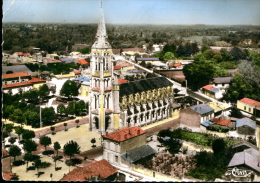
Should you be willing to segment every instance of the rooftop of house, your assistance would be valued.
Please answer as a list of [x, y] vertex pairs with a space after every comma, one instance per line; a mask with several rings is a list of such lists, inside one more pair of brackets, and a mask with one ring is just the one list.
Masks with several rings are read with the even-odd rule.
[[76, 74], [81, 74], [81, 71], [73, 71], [75, 75]]
[[80, 77], [76, 79], [76, 80], [84, 82], [90, 82], [90, 79], [86, 77]]
[[173, 85], [167, 78], [163, 77], [154, 77], [156, 78], [151, 78], [143, 80], [139, 80], [125, 83], [120, 85], [120, 97], [125, 95], [129, 95], [135, 93], [146, 91], [154, 89], [164, 87], [171, 86]]
[[7, 181], [12, 179], [18, 176], [14, 173], [10, 173], [12, 172], [8, 173], [2, 173], [3, 179]]
[[182, 63], [176, 63], [172, 65], [175, 67], [177, 67], [182, 65]]
[[215, 123], [209, 120], [201, 122], [201, 126], [202, 125], [206, 127], [210, 127], [209, 126], [214, 124]]
[[19, 73], [5, 74], [2, 75], [3, 80], [4, 79], [11, 78], [21, 77], [26, 76], [30, 76], [28, 73], [24, 72], [19, 72]]
[[208, 90], [209, 90], [213, 88], [214, 87], [210, 85], [206, 85], [206, 86], [201, 87]]
[[114, 70], [121, 69], [122, 67], [118, 65], [116, 65], [115, 67], [114, 65]]
[[42, 82], [46, 82], [46, 80], [39, 78], [35, 77], [31, 77], [31, 80], [27, 81], [33, 83]]
[[120, 129], [102, 136], [105, 138], [116, 141], [121, 142], [129, 139], [146, 133], [146, 132], [141, 129], [142, 128], [136, 127], [127, 127]]
[[118, 79], [118, 84], [121, 84], [129, 82], [129, 80], [122, 79]]
[[192, 110], [202, 115], [207, 113], [212, 112], [215, 110], [209, 106], [205, 104], [200, 104], [195, 106], [190, 107]]
[[216, 93], [220, 92], [221, 91], [217, 88], [211, 88], [210, 91]]
[[218, 78], [213, 78], [213, 82], [217, 84], [223, 84], [221, 83], [225, 84], [228, 84], [232, 81], [232, 77], [216, 77]]
[[223, 126], [228, 126], [231, 121], [218, 118], [213, 118], [212, 121], [216, 124]]
[[259, 151], [254, 149], [255, 148], [251, 148], [247, 149], [242, 152], [235, 153], [228, 165], [228, 167], [230, 167], [242, 165], [246, 165], [250, 167], [256, 171], [260, 173], [260, 166], [258, 166], [259, 161], [258, 159], [259, 155]]
[[61, 58], [60, 61], [67, 62], [72, 62], [76, 60], [73, 58]]
[[62, 61], [52, 58], [47, 58], [44, 60], [48, 63], [61, 63]]
[[138, 148], [134, 149], [123, 154], [120, 156], [122, 157], [127, 161], [130, 163], [133, 163], [139, 160], [156, 153], [156, 152], [153, 148], [148, 145], [143, 145], [145, 146], [142, 146]]
[[14, 88], [23, 86], [32, 85], [34, 84], [31, 82], [23, 82], [21, 83], [16, 83], [10, 84], [2, 85], [2, 88]]
[[258, 147], [244, 140], [242, 141], [241, 141], [230, 146], [232, 148], [236, 148], [242, 146], [247, 146], [249, 148], [255, 148], [253, 149], [258, 150]]
[[256, 129], [256, 122], [248, 118], [244, 118], [236, 120], [236, 128], [246, 125], [244, 126], [248, 126], [254, 129]]
[[13, 66], [3, 66], [2, 69], [2, 73], [6, 73], [8, 71], [12, 71], [14, 73], [18, 73], [23, 72], [28, 73], [33, 72], [25, 65], [15, 65]]
[[110, 163], [103, 159], [92, 164], [82, 167], [73, 169], [73, 170], [63, 177], [60, 181], [85, 181], [93, 176], [99, 176], [102, 178], [106, 178], [116, 173], [117, 173], [117, 171]]
[[90, 62], [88, 62], [84, 59], [77, 59], [77, 61], [81, 64], [88, 64]]
[[22, 56], [31, 55], [30, 53], [18, 52], [16, 53], [19, 55], [24, 55]]
[[129, 70], [125, 72], [132, 73], [136, 73], [141, 72], [137, 69], [133, 69], [135, 70]]
[[141, 57], [135, 59], [138, 61], [159, 61], [159, 58], [157, 57], [143, 58], [139, 58]]
[[247, 98], [244, 98], [240, 100], [239, 101], [253, 106], [258, 107], [260, 108], [260, 102]]
[[116, 65], [118, 65], [122, 67], [132, 66], [134, 65], [127, 62], [120, 62]]
[[9, 156], [9, 154], [3, 147], [2, 150], [2, 157]]
[[215, 110], [213, 111], [216, 112], [224, 110], [230, 108], [229, 106], [225, 105], [215, 102], [211, 102], [206, 104]]

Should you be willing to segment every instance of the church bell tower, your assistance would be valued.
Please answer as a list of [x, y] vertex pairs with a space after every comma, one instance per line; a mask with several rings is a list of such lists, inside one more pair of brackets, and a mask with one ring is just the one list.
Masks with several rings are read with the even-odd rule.
[[111, 132], [119, 128], [119, 87], [113, 75], [113, 63], [112, 61], [113, 57], [112, 48], [107, 40], [107, 36], [104, 18], [103, 13], [102, 3], [101, 1], [100, 11], [101, 9], [96, 37], [96, 39], [91, 49], [90, 72], [90, 78], [89, 113], [89, 131], [97, 131], [103, 134], [107, 132]]

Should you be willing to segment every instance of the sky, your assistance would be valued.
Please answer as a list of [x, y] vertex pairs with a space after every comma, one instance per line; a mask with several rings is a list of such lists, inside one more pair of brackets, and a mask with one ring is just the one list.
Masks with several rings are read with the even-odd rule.
[[[260, 25], [260, 0], [103, 0], [103, 7], [105, 22], [111, 24], [198, 24], [221, 25]], [[4, 13], [2, 22], [17, 22], [40, 23], [98, 23], [100, 0], [3, 0], [3, 13]]]

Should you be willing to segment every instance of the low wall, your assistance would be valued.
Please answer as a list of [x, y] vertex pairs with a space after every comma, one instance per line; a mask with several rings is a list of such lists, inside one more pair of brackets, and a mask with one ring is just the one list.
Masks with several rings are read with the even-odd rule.
[[200, 130], [201, 133], [209, 134], [213, 135], [217, 135], [217, 136], [225, 138], [229, 136], [228, 133], [224, 133], [215, 131], [205, 130]]
[[[72, 120], [61, 122], [52, 126], [56, 127], [55, 128], [54, 132], [62, 131], [65, 130], [65, 126], [62, 124], [67, 123], [66, 129], [72, 128], [77, 126], [77, 124], [75, 122], [76, 119], [72, 119]], [[52, 132], [50, 129], [50, 126], [39, 130], [37, 130], [35, 132], [35, 136], [38, 137], [49, 134], [53, 133]], [[79, 119], [78, 127], [79, 126], [85, 124], [89, 122], [89, 118], [87, 117], [86, 117]]]
[[172, 177], [159, 172], [148, 169], [143, 167], [144, 166], [136, 165], [132, 164], [130, 169], [133, 171], [149, 176], [154, 178], [159, 179], [162, 181], [172, 181], [176, 182], [176, 181], [180, 182], [181, 180], [176, 179]]

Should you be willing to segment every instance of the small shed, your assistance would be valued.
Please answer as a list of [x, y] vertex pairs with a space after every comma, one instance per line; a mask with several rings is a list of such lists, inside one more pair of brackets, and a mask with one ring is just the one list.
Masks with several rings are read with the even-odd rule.
[[255, 135], [256, 126], [256, 122], [248, 118], [244, 118], [236, 120], [236, 129], [239, 134], [248, 135]]

